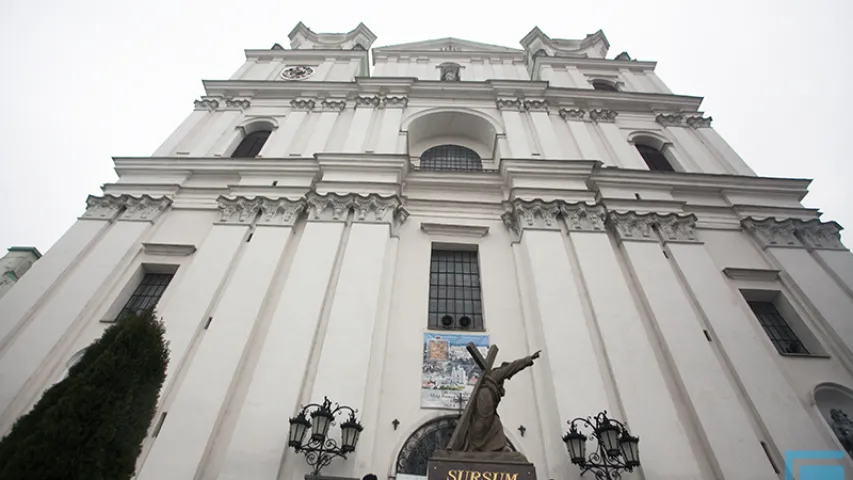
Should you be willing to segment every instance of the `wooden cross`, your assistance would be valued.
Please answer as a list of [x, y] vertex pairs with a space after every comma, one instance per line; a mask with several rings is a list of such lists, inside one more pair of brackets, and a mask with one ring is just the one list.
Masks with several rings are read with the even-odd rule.
[[447, 446], [447, 450], [456, 451], [462, 451], [464, 448], [464, 440], [471, 420], [473, 406], [471, 399], [476, 400], [477, 395], [486, 375], [491, 371], [498, 353], [498, 346], [492, 345], [489, 349], [486, 358], [484, 359], [472, 341], [467, 344], [467, 350], [481, 371], [479, 378], [472, 392], [464, 412], [462, 416], [459, 420], [452, 436]]

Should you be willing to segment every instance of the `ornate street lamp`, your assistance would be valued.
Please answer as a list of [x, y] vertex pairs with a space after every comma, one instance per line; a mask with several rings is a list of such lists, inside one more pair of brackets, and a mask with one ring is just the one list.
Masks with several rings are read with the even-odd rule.
[[[310, 404], [302, 408], [297, 416], [290, 418], [289, 444], [295, 451], [304, 453], [308, 464], [313, 467], [313, 475], [319, 475], [321, 469], [330, 464], [333, 458], [338, 457], [346, 459], [346, 454], [355, 451], [358, 440], [363, 427], [358, 421], [355, 415], [358, 411], [346, 406], [340, 406], [336, 403], [333, 408], [331, 401], [324, 397], [324, 402], [320, 404]], [[349, 416], [341, 425], [341, 442], [340, 447], [334, 439], [328, 437], [329, 427], [335, 424], [335, 418], [349, 411]], [[310, 428], [311, 433], [306, 442], [306, 437]]]
[[[621, 478], [621, 472], [626, 471], [630, 472], [640, 465], [638, 449], [639, 437], [631, 436], [625, 424], [607, 417], [607, 412], [603, 411], [594, 417], [577, 418], [569, 422], [570, 429], [562, 438], [568, 450], [572, 463], [578, 465], [582, 469], [581, 476], [589, 470], [594, 474], [596, 480], [616, 480]], [[592, 430], [591, 435], [596, 441], [597, 445], [596, 450], [586, 456], [586, 443], [589, 438], [578, 430], [578, 426], [585, 426]]]

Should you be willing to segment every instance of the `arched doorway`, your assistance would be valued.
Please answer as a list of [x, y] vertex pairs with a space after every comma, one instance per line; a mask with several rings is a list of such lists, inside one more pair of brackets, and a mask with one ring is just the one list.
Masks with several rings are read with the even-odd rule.
[[[396, 464], [396, 473], [423, 476], [427, 476], [427, 462], [436, 450], [445, 448], [449, 442], [457, 425], [458, 416], [447, 416], [431, 420], [424, 424], [407, 439], [399, 453]], [[510, 449], [515, 452], [515, 448], [510, 442]]]

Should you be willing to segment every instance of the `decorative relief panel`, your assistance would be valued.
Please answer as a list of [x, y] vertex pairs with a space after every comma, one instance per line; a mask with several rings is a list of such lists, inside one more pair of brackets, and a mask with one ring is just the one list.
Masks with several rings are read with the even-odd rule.
[[314, 109], [315, 105], [315, 99], [311, 98], [299, 98], [293, 99], [290, 103], [292, 108], [296, 110], [307, 110], [309, 111]]
[[713, 117], [693, 116], [689, 116], [686, 120], [687, 125], [694, 129], [701, 128], [707, 128], [711, 127]]
[[757, 220], [753, 218], [749, 218], [742, 221], [744, 228], [752, 234], [759, 242], [763, 248], [772, 247], [803, 247], [802, 242], [795, 236], [796, 226], [793, 219], [779, 220], [772, 218], [768, 218], [761, 220]]
[[220, 100], [222, 100], [222, 97], [208, 96], [203, 96], [199, 99], [194, 101], [194, 110], [204, 110], [213, 111], [218, 109], [220, 105]]
[[549, 104], [548, 100], [540, 99], [534, 99], [532, 100], [524, 100], [522, 105], [525, 110], [533, 112], [548, 112]]
[[821, 222], [817, 219], [808, 221], [798, 221], [795, 223], [797, 227], [795, 232], [797, 236], [808, 248], [814, 249], [847, 250], [840, 240], [840, 232], [842, 228], [837, 222]]
[[562, 215], [566, 223], [567, 227], [570, 231], [596, 231], [605, 232], [605, 225], [606, 211], [603, 205], [582, 203], [565, 203], [561, 202], [560, 209]]
[[559, 230], [560, 228], [557, 217], [560, 211], [560, 202], [544, 202], [540, 200], [527, 201], [516, 199], [510, 205], [510, 210], [504, 213], [501, 218], [516, 240], [519, 240], [524, 229], [553, 230]]
[[381, 102], [381, 98], [377, 95], [371, 96], [362, 96], [360, 95], [355, 97], [355, 107], [371, 107], [375, 108], [379, 106]]
[[564, 120], [571, 121], [582, 121], [586, 113], [583, 109], [569, 109], [561, 108], [559, 110], [559, 114]]
[[293, 65], [285, 67], [281, 73], [281, 77], [286, 80], [304, 80], [312, 76], [315, 72], [314, 68], [310, 66]]
[[301, 199], [297, 200], [292, 200], [284, 198], [276, 199], [270, 199], [262, 196], [260, 206], [261, 215], [258, 221], [258, 225], [279, 226], [293, 226], [298, 218], [300, 213], [305, 209], [305, 201]]
[[321, 195], [311, 191], [306, 197], [308, 216], [308, 220], [321, 221], [346, 221], [348, 215], [353, 205], [353, 199], [351, 195], [339, 195], [332, 193]]
[[250, 100], [245, 98], [225, 98], [225, 104], [227, 108], [237, 109], [244, 110], [249, 108], [251, 104]]
[[657, 224], [660, 233], [665, 243], [694, 243], [699, 242], [695, 234], [696, 216], [692, 214], [688, 215], [678, 215], [673, 213], [666, 215], [657, 215]]
[[627, 240], [659, 242], [659, 240], [652, 230], [652, 226], [656, 224], [657, 220], [657, 216], [651, 213], [641, 214], [634, 212], [610, 212], [608, 216], [608, 222], [621, 241], [629, 241]]
[[80, 218], [87, 219], [107, 220], [108, 221], [114, 220], [124, 206], [124, 201], [122, 196], [107, 195], [100, 197], [90, 195], [87, 199], [86, 206], [86, 210]]
[[337, 111], [339, 112], [345, 109], [347, 102], [344, 100], [334, 100], [324, 99], [321, 103], [321, 107], [323, 111]]
[[664, 126], [683, 126], [684, 120], [683, 115], [679, 114], [660, 114], [656, 116], [656, 122]]
[[408, 98], [404, 96], [388, 96], [381, 99], [382, 106], [386, 108], [405, 108], [408, 102]]
[[244, 197], [228, 198], [221, 195], [218, 199], [218, 205], [220, 212], [220, 219], [218, 223], [223, 224], [229, 224], [248, 225], [252, 223], [260, 209], [261, 199], [248, 199]]
[[597, 123], [615, 123], [616, 116], [618, 115], [618, 112], [612, 110], [606, 109], [594, 109], [589, 112], [589, 116], [591, 120]]
[[499, 110], [511, 110], [520, 111], [522, 108], [522, 103], [521, 99], [517, 98], [513, 98], [498, 98], [496, 101], [496, 105]]
[[200, 99], [194, 101], [194, 110], [201, 110], [214, 111], [222, 109], [238, 109], [243, 110], [248, 109], [251, 105], [251, 100], [243, 97], [202, 96]]
[[171, 205], [172, 200], [167, 197], [154, 198], [148, 195], [144, 195], [139, 198], [127, 195], [124, 198], [125, 209], [118, 218], [118, 220], [129, 221], [147, 221], [152, 222], [164, 211]]

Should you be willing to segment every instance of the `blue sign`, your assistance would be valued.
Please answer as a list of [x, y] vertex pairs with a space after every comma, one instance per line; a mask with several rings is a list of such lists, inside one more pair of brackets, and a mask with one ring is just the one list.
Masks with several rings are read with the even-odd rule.
[[[805, 461], [812, 460], [832, 460], [844, 458], [845, 452], [838, 450], [799, 450], [785, 452], [785, 480], [794, 480], [795, 478], [799, 480], [845, 480], [845, 471], [844, 466], [836, 464], [816, 464]], [[800, 460], [798, 470], [794, 462]], [[798, 475], [794, 474], [798, 471]]]

